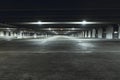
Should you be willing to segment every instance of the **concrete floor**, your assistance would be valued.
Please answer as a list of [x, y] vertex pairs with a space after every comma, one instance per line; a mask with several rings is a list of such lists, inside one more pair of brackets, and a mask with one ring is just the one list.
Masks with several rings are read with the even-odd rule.
[[62, 36], [64, 37], [58, 36], [54, 37], [53, 37], [45, 39], [34, 39], [14, 40], [1, 40], [0, 43], [0, 80], [120, 80], [120, 41], [118, 40], [109, 40], [89, 39], [77, 39], [70, 37]]

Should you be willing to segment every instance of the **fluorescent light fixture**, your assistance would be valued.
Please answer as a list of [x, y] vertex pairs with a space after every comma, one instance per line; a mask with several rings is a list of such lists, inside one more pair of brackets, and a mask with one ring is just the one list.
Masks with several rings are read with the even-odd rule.
[[36, 22], [39, 24], [42, 24], [42, 22], [40, 21]]
[[42, 21], [34, 22], [28, 22], [16, 23], [17, 24], [31, 24], [29, 25], [34, 24], [32, 25], [37, 24], [46, 24], [44, 25], [51, 24], [84, 24], [82, 25], [87, 24], [105, 24], [109, 22], [88, 22], [84, 20], [85, 21], [77, 22], [40, 22]]
[[85, 21], [82, 21], [83, 26], [84, 25], [87, 24], [87, 21], [83, 20]]

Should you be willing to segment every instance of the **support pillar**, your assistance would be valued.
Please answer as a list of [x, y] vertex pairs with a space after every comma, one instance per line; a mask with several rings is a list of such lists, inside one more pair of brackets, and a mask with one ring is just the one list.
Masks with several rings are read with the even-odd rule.
[[17, 37], [17, 33], [15, 31], [13, 34], [14, 37]]
[[22, 33], [23, 38], [26, 38], [25, 32]]
[[87, 35], [87, 31], [85, 31], [85, 38], [89, 37]]
[[85, 38], [85, 31], [82, 31], [82, 37]]
[[96, 30], [94, 28], [92, 31], [92, 38], [95, 38], [96, 32]]
[[4, 32], [2, 31], [0, 31], [0, 36], [4, 36]]
[[37, 34], [35, 32], [34, 34], [34, 38], [37, 38]]
[[103, 30], [102, 28], [98, 28], [98, 38], [102, 38]]
[[85, 37], [84, 34], [85, 36], [84, 31], [82, 31], [83, 37], [84, 38]]
[[118, 37], [120, 40], [120, 24], [118, 27]]
[[6, 35], [4, 36], [8, 37], [9, 36], [9, 32], [7, 31], [6, 30]]
[[81, 31], [80, 34], [80, 38], [83, 38], [83, 31]]
[[89, 39], [91, 36], [91, 31], [89, 29], [88, 34]]
[[22, 33], [24, 32], [20, 31], [18, 35], [18, 38], [23, 38]]
[[13, 32], [10, 32], [10, 36], [13, 37]]
[[106, 32], [106, 38], [108, 39], [112, 39], [113, 37], [113, 27], [111, 26], [109, 27], [107, 27]]

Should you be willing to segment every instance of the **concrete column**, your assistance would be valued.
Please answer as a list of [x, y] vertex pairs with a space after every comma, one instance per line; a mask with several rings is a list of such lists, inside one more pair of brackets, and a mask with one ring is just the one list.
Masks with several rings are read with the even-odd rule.
[[10, 32], [10, 36], [13, 37], [13, 32]]
[[88, 36], [90, 39], [91, 35], [91, 30], [89, 30], [88, 32]]
[[120, 24], [118, 27], [118, 37], [120, 40]]
[[24, 32], [20, 31], [18, 34], [18, 38], [23, 38], [22, 33]]
[[14, 37], [17, 37], [17, 33], [15, 31], [13, 34]]
[[37, 38], [37, 34], [35, 32], [34, 34], [34, 38]]
[[4, 36], [4, 32], [2, 31], [0, 31], [0, 36]]
[[95, 38], [96, 30], [97, 29], [93, 29], [92, 32], [92, 38]]
[[26, 38], [30, 37], [29, 32], [26, 32]]
[[4, 35], [8, 37], [9, 36], [9, 32], [7, 31], [6, 30], [6, 35]]
[[87, 31], [85, 31], [85, 38], [89, 37], [87, 35]]
[[47, 35], [49, 34], [45, 34], [45, 37], [49, 36]]
[[27, 37], [30, 37], [30, 32], [27, 32]]
[[80, 32], [80, 37], [83, 38], [83, 31]]
[[106, 38], [108, 39], [112, 39], [113, 37], [113, 27], [111, 26], [109, 27], [107, 27], [106, 32]]
[[102, 38], [103, 29], [101, 28], [99, 28], [98, 31], [98, 38]]
[[83, 31], [80, 33], [82, 34], [82, 38], [86, 37], [85, 36], [85, 32]]
[[77, 37], [81, 37], [81, 33], [79, 33], [81, 32], [77, 33]]
[[25, 32], [22, 33], [23, 38], [26, 38]]
[[85, 31], [83, 31], [83, 38], [85, 38]]
[[83, 33], [82, 30], [79, 34], [80, 36], [78, 37], [82, 38], [83, 37]]
[[25, 31], [24, 33], [24, 38], [26, 38], [27, 37], [27, 33]]

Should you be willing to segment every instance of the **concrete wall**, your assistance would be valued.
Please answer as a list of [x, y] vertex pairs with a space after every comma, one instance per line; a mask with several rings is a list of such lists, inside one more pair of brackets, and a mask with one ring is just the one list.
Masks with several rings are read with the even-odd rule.
[[47, 33], [46, 35], [38, 35], [34, 32], [31, 33], [34, 35], [30, 35], [30, 32], [18, 31], [17, 32], [10, 30], [12, 31], [6, 31], [8, 30], [4, 31], [1, 30], [0, 33], [0, 38], [3, 39], [16, 39], [29, 38], [41, 38], [48, 37]]

